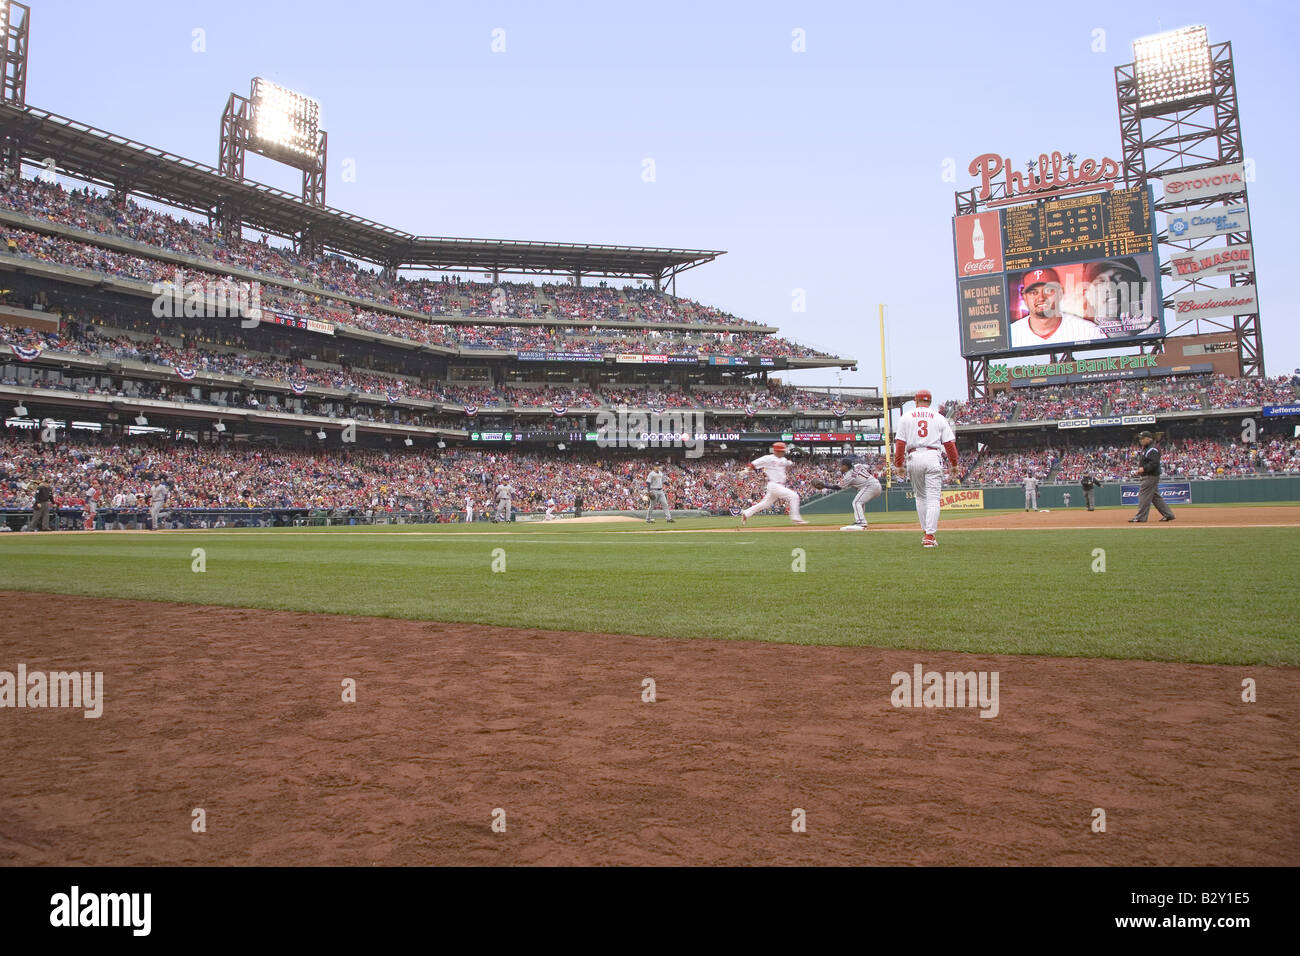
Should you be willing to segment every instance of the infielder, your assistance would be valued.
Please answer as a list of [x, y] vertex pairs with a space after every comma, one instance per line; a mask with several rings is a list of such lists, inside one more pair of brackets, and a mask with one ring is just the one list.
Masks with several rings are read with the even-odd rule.
[[647, 509], [646, 523], [653, 523], [653, 512], [656, 507], [661, 509], [668, 523], [674, 522], [664, 489], [664, 476], [659, 466], [655, 464], [647, 476], [646, 481], [649, 497]]
[[547, 499], [544, 520], [550, 521], [552, 520], [556, 520], [555, 507], [556, 509], [556, 500], [552, 497]]
[[931, 410], [932, 394], [923, 388], [916, 393], [914, 407], [901, 415], [895, 442], [894, 466], [903, 470], [906, 454], [906, 470], [911, 479], [918, 515], [923, 531], [922, 547], [936, 547], [937, 524], [940, 512], [945, 453], [948, 461], [954, 469], [958, 462], [955, 434], [944, 416]]
[[167, 503], [170, 491], [164, 477], [160, 477], [151, 490], [150, 518], [152, 530], [159, 530], [160, 526], [161, 514]]
[[474, 519], [474, 504], [472, 496], [467, 495], [465, 499], [465, 519], [466, 523], [472, 523]]
[[512, 514], [512, 503], [513, 487], [507, 482], [503, 481], [496, 486], [496, 497], [497, 501], [496, 520], [500, 522], [507, 522], [511, 520]]
[[[852, 508], [855, 520], [854, 524], [841, 527], [840, 531], [864, 531], [868, 526], [864, 510], [867, 503], [882, 494], [882, 489], [879, 481], [870, 471], [867, 465], [851, 455], [840, 460], [841, 474], [839, 487], [843, 489], [852, 487], [858, 489], [852, 501]], [[816, 479], [814, 486], [821, 489], [830, 487], [825, 483]]]
[[1027, 474], [1024, 480], [1025, 506], [1025, 511], [1038, 510], [1037, 493], [1039, 481], [1031, 474]]
[[742, 526], [747, 523], [748, 518], [782, 500], [787, 502], [791, 521], [798, 524], [806, 524], [800, 513], [800, 501], [797, 493], [787, 486], [787, 473], [793, 462], [786, 456], [787, 446], [782, 442], [776, 442], [771, 447], [771, 454], [759, 457], [746, 466], [750, 469], [763, 471], [767, 478], [765, 495], [757, 504], [741, 511], [740, 517]]

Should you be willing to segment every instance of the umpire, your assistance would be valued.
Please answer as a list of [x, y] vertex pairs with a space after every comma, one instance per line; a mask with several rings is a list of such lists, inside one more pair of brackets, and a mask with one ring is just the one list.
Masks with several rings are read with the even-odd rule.
[[1095, 489], [1099, 484], [1090, 473], [1085, 473], [1081, 478], [1080, 483], [1083, 491], [1086, 508], [1090, 512], [1095, 510]]
[[1161, 473], [1159, 448], [1155, 447], [1152, 432], [1140, 431], [1137, 437], [1142, 449], [1139, 454], [1138, 465], [1135, 476], [1140, 477], [1139, 496], [1139, 507], [1135, 516], [1128, 521], [1132, 523], [1145, 523], [1150, 509], [1153, 503], [1162, 516], [1160, 521], [1174, 521], [1175, 516], [1158, 492], [1159, 477]]

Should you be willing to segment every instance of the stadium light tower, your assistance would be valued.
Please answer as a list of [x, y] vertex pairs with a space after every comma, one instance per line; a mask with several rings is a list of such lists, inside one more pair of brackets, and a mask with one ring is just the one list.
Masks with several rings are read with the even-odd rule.
[[[0, 36], [3, 40], [3, 77], [0, 101], [9, 106], [25, 109], [25, 95], [27, 68], [30, 9], [26, 5], [8, 0], [0, 0]], [[21, 144], [9, 137], [4, 137], [0, 142], [0, 166], [7, 175], [17, 176], [21, 166]]]
[[[1155, 214], [1178, 215], [1247, 207], [1248, 164], [1244, 152], [1231, 43], [1210, 43], [1206, 28], [1197, 24], [1134, 40], [1133, 61], [1115, 69], [1125, 186], [1132, 187], [1160, 181], [1162, 194], [1153, 207]], [[1250, 287], [1251, 295], [1241, 297], [1257, 303], [1257, 289], [1248, 219], [1242, 214], [1243, 229], [1229, 233], [1175, 235], [1167, 231], [1159, 237], [1164, 256], [1162, 291], [1166, 312], [1179, 317], [1166, 325], [1166, 335], [1231, 331], [1236, 338], [1241, 376], [1264, 375], [1262, 337], [1257, 304], [1248, 315], [1186, 318], [1172, 309], [1173, 301], [1195, 293], [1211, 293], [1226, 275], [1176, 272], [1171, 260], [1216, 252], [1207, 246], [1223, 236], [1228, 247], [1246, 246], [1232, 253], [1245, 271], [1230, 273], [1230, 287]], [[1185, 194], [1162, 188], [1167, 175], [1210, 170], [1207, 180], [1232, 182], [1232, 186]]]
[[0, 35], [4, 39], [3, 62], [3, 90], [0, 98], [4, 103], [20, 107], [25, 107], [25, 96], [30, 8], [12, 0], [0, 0]]
[[[320, 128], [320, 106], [318, 101], [260, 77], [251, 80], [249, 97], [231, 93], [221, 118], [219, 172], [231, 178], [243, 180], [246, 152], [251, 151], [302, 170], [302, 200], [310, 206], [321, 207], [325, 205], [327, 133]], [[228, 236], [237, 237], [242, 224], [237, 210], [222, 210], [222, 227]], [[319, 251], [311, 236], [302, 235], [299, 247], [310, 254]]]

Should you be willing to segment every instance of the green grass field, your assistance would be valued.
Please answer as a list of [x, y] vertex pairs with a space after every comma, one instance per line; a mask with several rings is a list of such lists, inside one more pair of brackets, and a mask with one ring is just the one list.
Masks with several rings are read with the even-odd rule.
[[[674, 533], [643, 534], [644, 524], [520, 523], [505, 531], [495, 527], [420, 526], [182, 533], [0, 536], [0, 587], [73, 594], [687, 638], [701, 637], [988, 652], [1267, 665], [1300, 664], [1296, 582], [1300, 577], [1300, 536], [1294, 528], [1200, 529], [1174, 526], [1144, 529], [963, 531], [957, 514], [946, 516], [938, 550], [922, 551], [917, 533], [688, 533], [709, 528], [736, 528], [734, 519], [680, 520]], [[913, 514], [873, 516], [873, 524], [916, 521]], [[192, 571], [194, 548], [205, 550], [206, 571]], [[1096, 548], [1105, 549], [1105, 573], [1093, 572]], [[493, 572], [494, 550], [503, 549], [505, 571]], [[804, 549], [804, 571], [795, 571], [795, 548]], [[789, 525], [784, 518], [763, 518], [753, 525]], [[818, 521], [839, 525], [845, 518], [821, 516]], [[22, 627], [12, 609], [6, 627]]]

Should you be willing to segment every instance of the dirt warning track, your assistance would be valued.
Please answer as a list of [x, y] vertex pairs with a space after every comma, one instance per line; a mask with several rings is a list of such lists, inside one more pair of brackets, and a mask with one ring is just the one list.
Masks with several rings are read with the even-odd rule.
[[[103, 671], [103, 715], [95, 720], [69, 709], [3, 709], [0, 739], [0, 863], [11, 864], [962, 864], [1300, 865], [1300, 670], [1001, 656], [629, 637], [0, 592], [8, 607], [34, 611], [4, 628], [0, 669]], [[987, 720], [975, 709], [910, 709], [891, 706], [892, 673], [925, 669], [999, 672], [999, 713]], [[1258, 681], [1259, 702], [1242, 703], [1241, 680]], [[191, 832], [193, 809], [204, 809], [207, 833]], [[343, 680], [356, 680], [356, 703], [341, 701]], [[1091, 831], [1094, 809], [1106, 810], [1107, 832]], [[806, 812], [807, 833], [790, 830], [795, 809]], [[647, 676], [655, 681], [656, 701], [642, 701]], [[506, 833], [490, 828], [497, 810], [504, 811]]]

